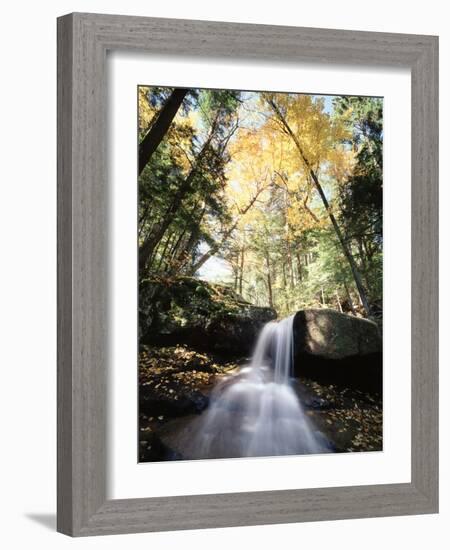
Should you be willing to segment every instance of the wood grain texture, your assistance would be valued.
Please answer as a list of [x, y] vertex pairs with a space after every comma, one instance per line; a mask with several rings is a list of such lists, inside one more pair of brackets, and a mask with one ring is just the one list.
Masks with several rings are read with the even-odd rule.
[[72, 370], [72, 293], [71, 289], [72, 273], [72, 232], [71, 228], [72, 210], [71, 172], [72, 162], [72, 62], [69, 54], [72, 50], [72, 20], [68, 17], [58, 20], [58, 57], [57, 61], [58, 105], [57, 175], [58, 179], [57, 192], [58, 215], [57, 226], [57, 277], [58, 281], [57, 298], [57, 360], [58, 364], [57, 377], [57, 391], [58, 395], [57, 418], [58, 441], [57, 450], [57, 529], [64, 532], [70, 532], [72, 521], [73, 486], [72, 481], [72, 386], [71, 382]]
[[419, 56], [412, 68], [412, 152], [412, 223], [411, 227], [412, 273], [412, 315], [411, 320], [412, 364], [412, 480], [418, 490], [429, 497], [438, 509], [438, 312], [439, 308], [438, 289], [438, 86], [438, 43], [436, 39]]
[[[58, 19], [58, 531], [75, 536], [295, 522], [438, 512], [438, 361], [437, 356], [438, 312], [438, 191], [438, 41], [436, 37], [426, 36], [285, 27], [88, 14], [71, 14]], [[106, 170], [106, 51], [128, 49], [155, 54], [224, 57], [235, 59], [271, 60], [290, 63], [313, 62], [343, 65], [398, 66], [411, 68], [412, 78], [412, 482], [401, 484], [120, 500], [106, 500], [106, 403], [108, 332], [108, 186]]]

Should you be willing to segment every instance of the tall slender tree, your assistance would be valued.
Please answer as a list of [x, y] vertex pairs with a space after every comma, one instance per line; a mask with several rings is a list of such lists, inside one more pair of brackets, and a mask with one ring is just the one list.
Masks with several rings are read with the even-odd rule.
[[301, 143], [299, 136], [293, 131], [286, 117], [274, 99], [269, 97], [267, 101], [278, 121], [282, 130], [291, 138], [299, 154], [300, 158], [313, 182], [335, 231], [344, 253], [348, 261], [364, 308], [368, 316], [371, 316], [371, 310], [366, 290], [365, 290], [360, 273], [350, 248], [331, 208], [328, 200], [314, 168], [306, 155]]
[[167, 99], [139, 146], [139, 174], [141, 174], [151, 157], [163, 139], [167, 132], [181, 105], [189, 90], [181, 88], [175, 88]]

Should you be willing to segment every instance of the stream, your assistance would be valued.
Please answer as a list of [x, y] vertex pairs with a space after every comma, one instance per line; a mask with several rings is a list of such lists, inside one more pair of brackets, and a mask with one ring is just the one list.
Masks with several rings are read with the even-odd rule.
[[176, 422], [166, 430], [166, 440], [186, 459], [270, 456], [300, 454], [313, 454], [330, 452], [330, 446], [325, 437], [315, 427], [306, 414], [292, 381], [293, 345], [292, 316], [277, 322], [269, 322], [262, 328], [249, 364], [220, 380], [210, 394], [209, 407], [201, 414]]

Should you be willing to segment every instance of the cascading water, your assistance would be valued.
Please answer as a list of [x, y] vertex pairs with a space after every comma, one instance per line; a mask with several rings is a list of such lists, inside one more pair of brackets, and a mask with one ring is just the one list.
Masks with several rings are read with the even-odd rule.
[[330, 451], [321, 433], [316, 432], [305, 413], [291, 382], [291, 373], [293, 362], [293, 325], [294, 315], [278, 322], [270, 322], [263, 327], [258, 339], [250, 364], [235, 375], [227, 378], [219, 383], [211, 394], [209, 407], [196, 422], [194, 431], [189, 434], [191, 452], [189, 458], [212, 458], [264, 456], [322, 453]]

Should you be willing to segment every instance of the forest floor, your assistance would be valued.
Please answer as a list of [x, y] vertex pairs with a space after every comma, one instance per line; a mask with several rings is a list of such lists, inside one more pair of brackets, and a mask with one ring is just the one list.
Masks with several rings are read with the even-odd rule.
[[[178, 444], [177, 435], [208, 406], [208, 397], [215, 385], [226, 376], [238, 372], [249, 358], [231, 359], [207, 353], [200, 353], [181, 345], [173, 347], [142, 347], [139, 358], [139, 383], [140, 401], [139, 424], [139, 458], [140, 462], [181, 459], [187, 459]], [[336, 452], [382, 451], [382, 428], [383, 424], [381, 396], [335, 385], [327, 385], [308, 379], [300, 378], [294, 380], [294, 387], [309, 418], [316, 427], [330, 442]]]

